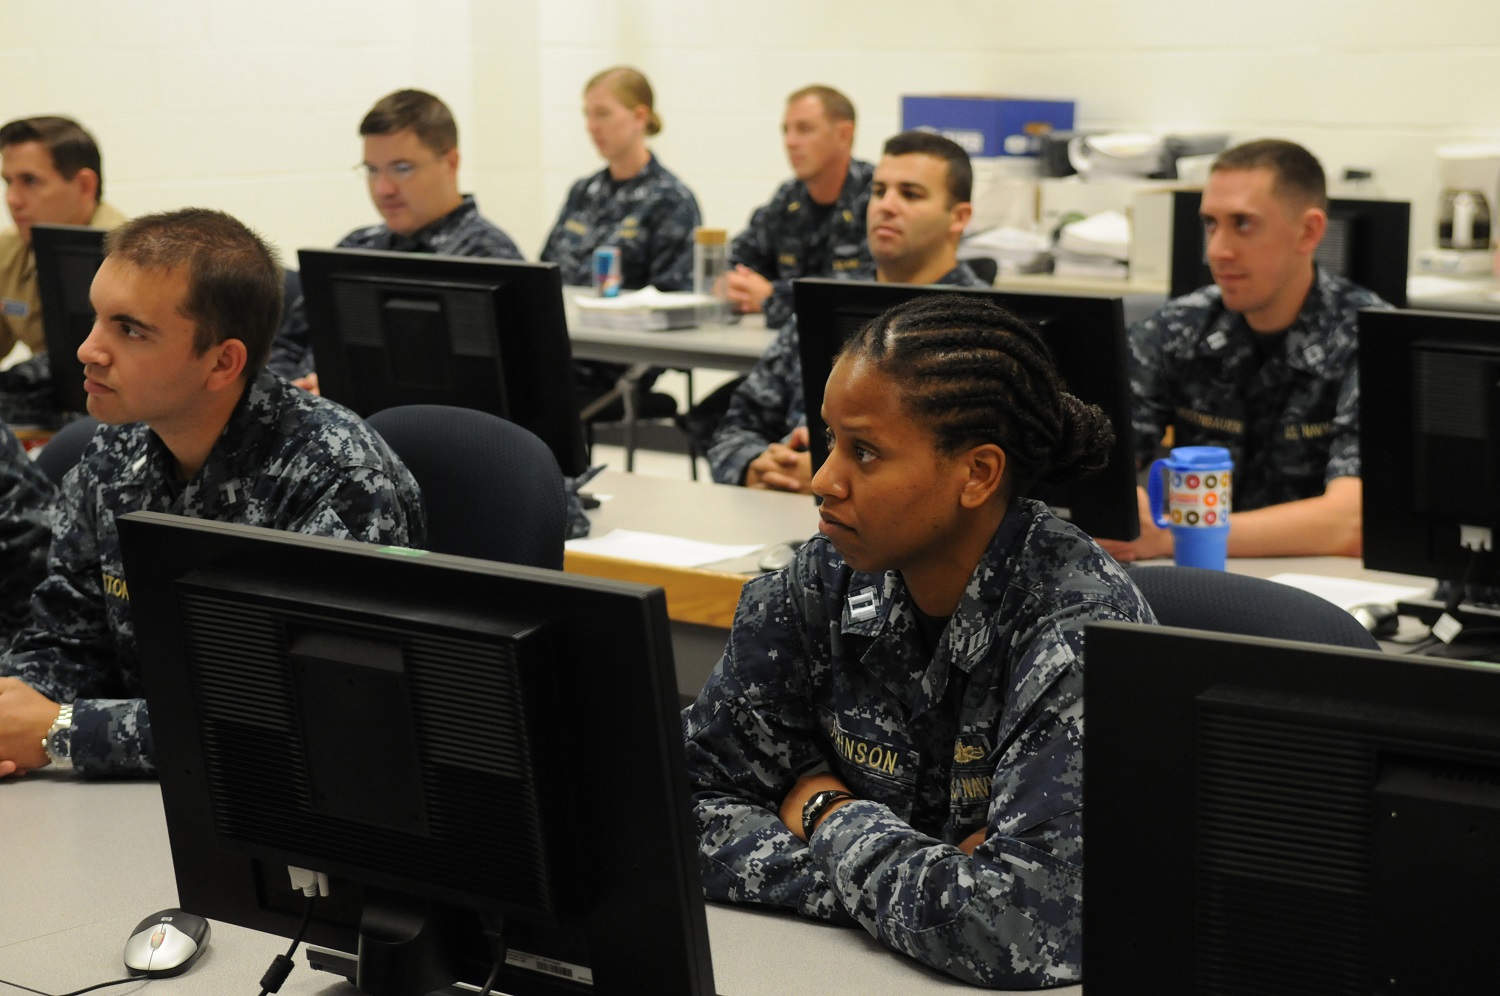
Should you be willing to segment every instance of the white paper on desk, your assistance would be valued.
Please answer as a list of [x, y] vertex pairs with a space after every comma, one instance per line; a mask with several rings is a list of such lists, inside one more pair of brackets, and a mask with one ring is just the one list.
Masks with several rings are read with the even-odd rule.
[[618, 528], [601, 537], [569, 540], [566, 544], [567, 550], [676, 567], [696, 567], [724, 560], [743, 557], [762, 548], [764, 544], [732, 545], [692, 540], [680, 537]]
[[1420, 587], [1396, 585], [1352, 579], [1290, 573], [1273, 575], [1270, 580], [1303, 590], [1319, 596], [1347, 610], [1357, 605], [1368, 604], [1391, 604], [1404, 599], [1430, 596], [1432, 586]]
[[581, 294], [574, 297], [575, 304], [582, 309], [598, 311], [632, 311], [706, 306], [715, 304], [718, 300], [712, 296], [687, 292], [663, 292], [651, 285], [639, 290], [621, 293], [613, 297]]

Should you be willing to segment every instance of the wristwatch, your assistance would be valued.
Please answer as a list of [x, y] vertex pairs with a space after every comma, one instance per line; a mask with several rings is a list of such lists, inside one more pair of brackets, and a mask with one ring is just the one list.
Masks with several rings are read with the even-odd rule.
[[43, 738], [42, 745], [45, 752], [52, 764], [61, 770], [71, 770], [74, 766], [71, 748], [73, 729], [73, 712], [74, 708], [72, 704], [63, 704], [60, 709], [58, 716]]
[[854, 798], [853, 794], [840, 789], [827, 789], [818, 792], [811, 796], [804, 805], [802, 817], [804, 836], [809, 838], [818, 822], [832, 805], [840, 801]]

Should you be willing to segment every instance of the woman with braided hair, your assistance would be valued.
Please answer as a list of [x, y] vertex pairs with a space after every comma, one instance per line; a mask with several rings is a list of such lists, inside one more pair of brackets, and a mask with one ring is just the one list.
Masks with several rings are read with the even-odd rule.
[[1113, 433], [1104, 414], [1064, 391], [1042, 339], [1019, 320], [977, 296], [922, 296], [887, 312], [849, 340], [835, 361], [823, 401], [830, 456], [812, 480], [821, 505], [820, 535], [801, 547], [790, 567], [747, 584], [724, 655], [684, 719], [705, 893], [710, 899], [785, 907], [822, 920], [857, 923], [895, 949], [971, 983], [1008, 988], [1052, 986], [1080, 978], [1083, 628], [1095, 620], [1154, 621], [1146, 602], [1122, 569], [1089, 538], [1024, 494], [1037, 481], [1065, 481], [1103, 466]]

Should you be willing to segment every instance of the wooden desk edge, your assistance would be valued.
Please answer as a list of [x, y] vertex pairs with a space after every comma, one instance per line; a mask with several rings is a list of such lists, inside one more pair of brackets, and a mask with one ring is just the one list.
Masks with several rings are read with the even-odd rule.
[[685, 568], [628, 560], [569, 550], [565, 552], [565, 571], [662, 587], [666, 593], [669, 619], [725, 629], [730, 627], [742, 587], [749, 578], [741, 574], [698, 568]]

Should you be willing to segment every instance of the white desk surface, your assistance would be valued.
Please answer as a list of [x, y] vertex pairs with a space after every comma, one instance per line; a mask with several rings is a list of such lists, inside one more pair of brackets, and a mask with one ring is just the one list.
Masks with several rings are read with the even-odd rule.
[[[0, 838], [8, 855], [0, 874], [0, 978], [54, 994], [126, 976], [121, 956], [128, 932], [142, 919], [177, 902], [159, 788], [155, 782], [86, 782], [46, 770], [0, 783]], [[884, 949], [860, 930], [828, 927], [788, 915], [709, 905], [708, 917], [717, 992], [723, 996], [819, 996], [830, 991], [884, 994], [952, 993], [972, 989]], [[208, 949], [186, 975], [152, 984], [133, 983], [105, 991], [110, 993], [169, 992], [174, 996], [257, 992], [259, 979], [275, 955], [285, 951], [288, 940], [215, 921]], [[356, 990], [332, 976], [311, 970], [299, 949], [294, 970], [281, 992], [290, 996], [352, 994]], [[23, 993], [13, 986], [0, 984], [0, 996]], [[1079, 996], [1080, 986], [1050, 992]]]
[[564, 301], [573, 356], [579, 359], [629, 364], [646, 363], [662, 366], [730, 370], [743, 374], [752, 369], [761, 355], [774, 339], [776, 332], [766, 329], [763, 315], [750, 315], [730, 324], [706, 324], [692, 328], [657, 331], [645, 331], [590, 328], [581, 323], [573, 297], [584, 290], [564, 287]]
[[[820, 518], [812, 496], [636, 474], [607, 469], [587, 484], [584, 491], [609, 498], [589, 514], [592, 536], [603, 536], [613, 529], [622, 528], [728, 544], [768, 544], [809, 538], [816, 534]], [[712, 565], [715, 569], [752, 572], [757, 555]]]

